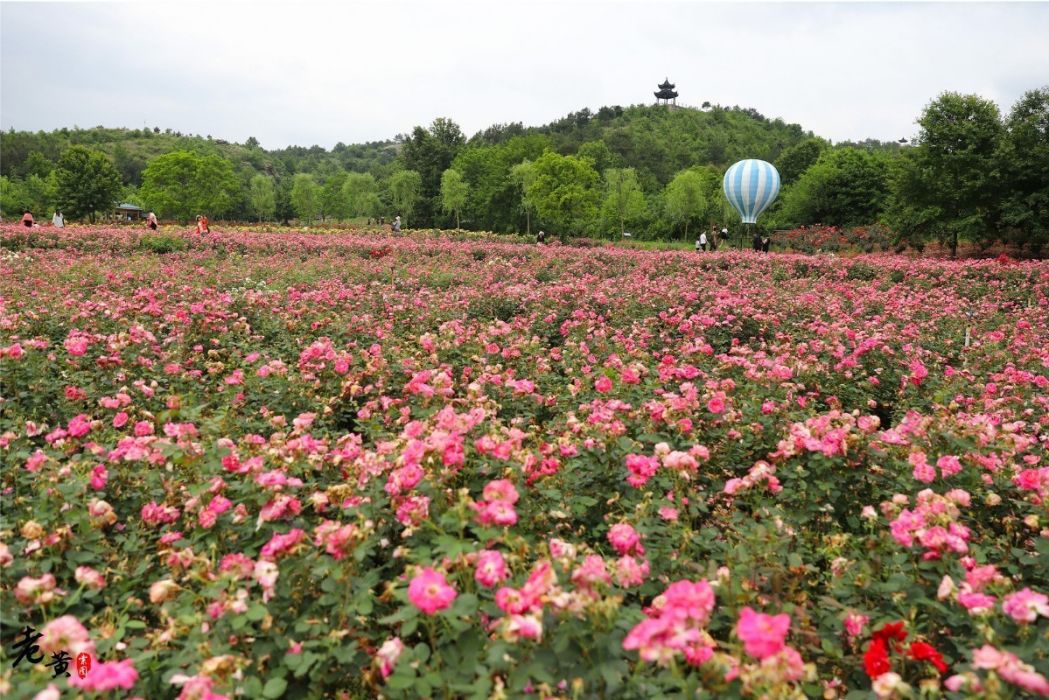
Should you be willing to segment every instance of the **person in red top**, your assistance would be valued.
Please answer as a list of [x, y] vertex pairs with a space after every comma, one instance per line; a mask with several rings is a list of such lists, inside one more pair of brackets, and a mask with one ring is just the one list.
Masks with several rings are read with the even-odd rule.
[[197, 232], [200, 236], [211, 232], [208, 225], [208, 221], [206, 217], [202, 215], [197, 215]]
[[23, 225], [26, 227], [32, 227], [34, 224], [34, 220], [32, 214], [29, 210], [25, 210], [23, 216], [21, 220]]
[[206, 215], [202, 215], [203, 228], [205, 233], [209, 234], [210, 232], [209, 221]]

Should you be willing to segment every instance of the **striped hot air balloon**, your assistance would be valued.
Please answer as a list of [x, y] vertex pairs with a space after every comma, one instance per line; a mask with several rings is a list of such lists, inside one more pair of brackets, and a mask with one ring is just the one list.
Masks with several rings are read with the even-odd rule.
[[780, 188], [780, 176], [775, 167], [766, 161], [754, 159], [748, 159], [737, 162], [728, 169], [723, 180], [724, 193], [732, 206], [740, 213], [743, 223], [754, 224], [761, 213], [775, 200]]

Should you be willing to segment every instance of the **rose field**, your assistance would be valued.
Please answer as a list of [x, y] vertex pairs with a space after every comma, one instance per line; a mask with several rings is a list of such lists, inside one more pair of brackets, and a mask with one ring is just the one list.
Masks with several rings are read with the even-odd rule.
[[[2, 628], [0, 693], [10, 698], [706, 698], [1029, 697], [1049, 693], [1049, 262], [918, 260], [885, 254], [850, 257], [522, 245], [480, 236], [226, 231], [207, 236], [92, 227], [27, 230], [0, 228], [0, 403]], [[90, 670], [63, 675], [14, 651], [27, 626], [38, 633], [39, 656], [90, 654]]]

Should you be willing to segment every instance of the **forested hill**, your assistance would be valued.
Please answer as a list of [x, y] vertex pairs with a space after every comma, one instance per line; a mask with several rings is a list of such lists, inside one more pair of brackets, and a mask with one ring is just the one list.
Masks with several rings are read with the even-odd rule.
[[[578, 111], [547, 125], [527, 128], [520, 123], [492, 126], [469, 139], [468, 146], [499, 145], [516, 135], [541, 134], [548, 139], [547, 145], [564, 155], [575, 154], [587, 142], [602, 141], [620, 166], [637, 168], [640, 176], [654, 185], [665, 185], [676, 171], [699, 164], [723, 166], [746, 156], [774, 160], [783, 149], [811, 135], [799, 125], [768, 118], [751, 109], [713, 107], [707, 110], [648, 106], [614, 107]], [[126, 185], [141, 185], [141, 174], [150, 159], [178, 149], [217, 154], [237, 165], [243, 164], [260, 173], [276, 176], [305, 172], [323, 177], [339, 170], [384, 175], [383, 168], [393, 162], [406, 135], [383, 141], [349, 145], [340, 143], [330, 150], [317, 146], [295, 146], [273, 150], [262, 149], [253, 137], [242, 145], [209, 136], [190, 135], [158, 127], [138, 129], [96, 127], [87, 129], [65, 128], [48, 132], [6, 131], [0, 137], [0, 175], [25, 178], [43, 165], [29, 160], [34, 151], [54, 163], [70, 145], [83, 145], [102, 151], [112, 159]]]
[[[49, 132], [7, 132], [0, 134], [0, 209], [16, 213], [23, 207], [42, 213], [61, 207], [77, 219], [109, 208], [108, 199], [79, 203], [78, 190], [97, 189], [99, 174], [88, 176], [83, 185], [59, 183], [59, 160], [77, 146], [87, 148], [103, 159], [94, 166], [106, 171], [108, 160], [117, 172], [107, 178], [110, 196], [156, 210], [161, 217], [183, 220], [200, 210], [231, 219], [309, 220], [409, 213], [414, 226], [447, 226], [460, 221], [467, 228], [503, 231], [527, 230], [533, 212], [540, 225], [579, 232], [603, 230], [614, 220], [635, 220], [636, 230], [662, 231], [676, 225], [662, 197], [673, 179], [690, 168], [703, 178], [703, 202], [691, 202], [686, 219], [716, 218], [719, 201], [715, 195], [724, 167], [744, 157], [780, 163], [785, 152], [788, 172], [793, 152], [802, 148], [800, 170], [809, 165], [828, 144], [796, 124], [768, 118], [752, 109], [706, 105], [702, 108], [635, 105], [584, 109], [540, 127], [518, 123], [494, 125], [468, 138], [454, 121], [443, 117], [387, 140], [362, 144], [264, 149], [254, 137], [241, 144], [159, 128], [65, 128]], [[602, 192], [609, 172], [624, 171], [632, 190], [631, 217], [601, 211]], [[523, 198], [526, 175], [518, 166], [532, 163], [555, 180], [543, 198]], [[442, 195], [442, 176], [451, 168], [461, 180], [464, 200], [451, 209]], [[566, 200], [561, 184], [583, 188]], [[75, 157], [85, 164], [90, 156], [80, 151]]]
[[69, 146], [82, 145], [105, 152], [115, 164], [125, 185], [141, 185], [141, 175], [149, 160], [157, 156], [180, 150], [216, 154], [236, 164], [243, 164], [254, 171], [274, 176], [304, 172], [322, 174], [339, 169], [358, 172], [367, 172], [393, 161], [397, 153], [397, 143], [393, 140], [351, 145], [339, 143], [331, 151], [316, 145], [310, 147], [292, 146], [283, 149], [267, 150], [260, 147], [256, 139], [250, 137], [243, 145], [207, 136], [191, 135], [157, 127], [140, 129], [110, 128], [98, 126], [90, 129], [66, 128], [48, 132], [7, 131], [0, 134], [0, 175], [11, 177], [27, 177], [42, 165], [29, 157], [34, 151], [54, 163]]
[[770, 119], [752, 109], [714, 107], [704, 110], [683, 107], [669, 108], [659, 106], [640, 105], [628, 107], [604, 107], [595, 112], [585, 109], [545, 126], [523, 129], [518, 125], [490, 128], [472, 138], [471, 143], [497, 141], [516, 130], [547, 135], [556, 151], [565, 154], [575, 154], [585, 143], [602, 141], [617, 160], [616, 167], [635, 167], [644, 184], [664, 186], [680, 170], [697, 165], [726, 166], [742, 158], [758, 158], [774, 161], [785, 148], [813, 135], [797, 124], [789, 124], [778, 118]]

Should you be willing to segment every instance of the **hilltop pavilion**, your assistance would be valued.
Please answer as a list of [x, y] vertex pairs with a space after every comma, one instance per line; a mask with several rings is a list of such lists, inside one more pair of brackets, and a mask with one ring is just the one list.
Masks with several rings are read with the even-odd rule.
[[657, 99], [657, 104], [661, 103], [668, 105], [672, 104], [676, 105], [676, 97], [678, 96], [678, 92], [674, 91], [675, 85], [669, 82], [666, 78], [662, 84], [658, 85], [659, 91], [654, 93], [654, 94]]

